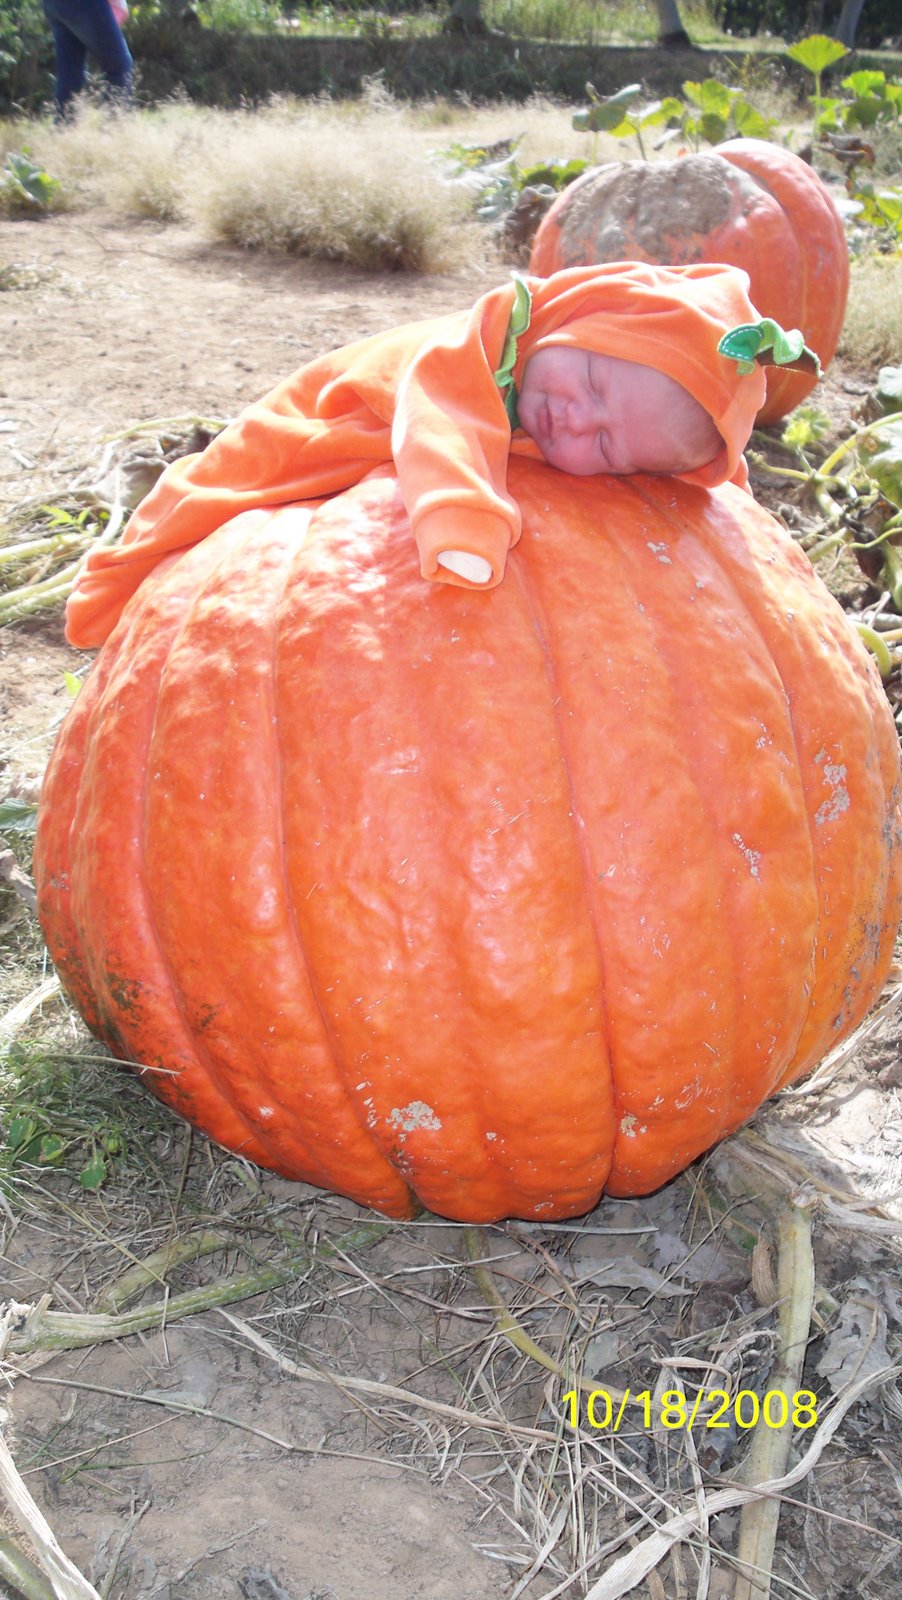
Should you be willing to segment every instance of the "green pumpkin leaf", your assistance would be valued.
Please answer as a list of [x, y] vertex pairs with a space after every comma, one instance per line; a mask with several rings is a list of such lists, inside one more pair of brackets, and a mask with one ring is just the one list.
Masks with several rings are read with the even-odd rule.
[[37, 806], [14, 796], [10, 796], [0, 801], [0, 832], [23, 834], [33, 833], [36, 826]]
[[840, 132], [845, 126], [845, 102], [839, 98], [827, 97], [812, 97], [817, 113], [817, 132]]
[[819, 74], [849, 53], [847, 47], [834, 39], [822, 34], [814, 34], [788, 47], [786, 52], [788, 56], [814, 74]]
[[902, 409], [902, 366], [885, 366], [878, 372], [877, 387], [877, 398], [885, 412], [890, 412], [897, 409]]
[[642, 94], [642, 84], [635, 83], [624, 87], [612, 96], [606, 98], [598, 103], [613, 107], [620, 107], [621, 113], [634, 103]]
[[856, 99], [847, 106], [843, 116], [844, 126], [848, 128], [870, 128], [874, 126], [884, 113], [883, 102], [874, 97], [862, 97]]
[[621, 137], [633, 131], [628, 115], [629, 109], [642, 94], [642, 85], [632, 84], [625, 87], [612, 96], [603, 98], [597, 97], [591, 87], [587, 86], [593, 96], [591, 105], [575, 113], [571, 120], [571, 126], [577, 131], [604, 132]]
[[710, 144], [717, 145], [726, 139], [729, 129], [728, 119], [716, 113], [705, 113], [699, 120], [698, 125], [702, 135]]
[[881, 99], [886, 86], [886, 77], [884, 72], [864, 69], [853, 73], [842, 80], [842, 87], [850, 91], [855, 98], [860, 98], [879, 95]]
[[688, 100], [697, 107], [704, 116], [714, 116], [727, 120], [730, 114], [733, 96], [729, 88], [716, 79], [707, 79], [701, 82], [684, 82], [683, 89]]
[[107, 1178], [108, 1173], [107, 1164], [103, 1155], [98, 1150], [91, 1158], [79, 1175], [79, 1183], [82, 1188], [91, 1191], [99, 1189]]
[[56, 1164], [60, 1161], [65, 1149], [65, 1143], [59, 1135], [53, 1134], [46, 1134], [40, 1141], [38, 1156], [40, 1163], [44, 1165]]
[[875, 431], [872, 435], [872, 445], [867, 454], [862, 453], [862, 458], [868, 474], [876, 484], [886, 499], [896, 506], [902, 508], [902, 421], [896, 424]]
[[735, 100], [732, 109], [732, 120], [735, 128], [743, 137], [766, 138], [774, 125], [773, 119], [767, 117], [742, 98]]
[[12, 1118], [7, 1129], [7, 1147], [14, 1152], [20, 1152], [30, 1143], [38, 1131], [37, 1124], [31, 1116], [21, 1115]]
[[556, 191], [561, 190], [588, 169], [590, 162], [581, 158], [560, 159], [525, 167], [521, 173], [522, 187], [535, 187], [546, 185]]

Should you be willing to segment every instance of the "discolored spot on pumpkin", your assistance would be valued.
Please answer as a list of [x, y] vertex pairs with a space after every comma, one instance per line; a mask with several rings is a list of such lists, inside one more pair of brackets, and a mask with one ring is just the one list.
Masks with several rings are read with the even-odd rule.
[[737, 847], [748, 863], [750, 875], [756, 878], [760, 877], [761, 852], [755, 850], [746, 844], [739, 833], [733, 833], [732, 838]]
[[[719, 157], [698, 156], [692, 161], [644, 167], [639, 164], [609, 163], [599, 168], [575, 189], [561, 234], [561, 252], [566, 266], [579, 265], [585, 260], [586, 241], [592, 241], [596, 260], [639, 259], [683, 264], [702, 260], [705, 236], [726, 223], [734, 206], [733, 191], [740, 188], [748, 206], [754, 185], [747, 176], [729, 168]], [[662, 216], [666, 216], [666, 230], [662, 230]]]
[[137, 1012], [144, 992], [143, 986], [139, 981], [109, 972], [107, 976], [107, 985], [109, 997], [118, 1011], [131, 1014]]
[[442, 1125], [431, 1107], [422, 1101], [413, 1101], [404, 1108], [394, 1108], [390, 1113], [388, 1119], [389, 1125], [406, 1133], [421, 1130], [435, 1131], [440, 1130]]
[[846, 776], [846, 766], [835, 763], [827, 763], [823, 770], [823, 781], [830, 787], [832, 792], [815, 813], [815, 823], [819, 826], [826, 822], [835, 820], [849, 808], [851, 801], [845, 782]]

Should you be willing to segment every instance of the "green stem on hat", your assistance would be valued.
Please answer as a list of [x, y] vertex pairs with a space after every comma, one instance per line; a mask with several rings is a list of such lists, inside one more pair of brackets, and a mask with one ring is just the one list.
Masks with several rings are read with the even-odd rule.
[[756, 365], [772, 365], [821, 374], [821, 366], [817, 354], [807, 346], [800, 329], [784, 330], [774, 319], [762, 318], [758, 322], [739, 325], [730, 330], [722, 337], [717, 346], [717, 352], [735, 360], [740, 374], [747, 375], [754, 371]]

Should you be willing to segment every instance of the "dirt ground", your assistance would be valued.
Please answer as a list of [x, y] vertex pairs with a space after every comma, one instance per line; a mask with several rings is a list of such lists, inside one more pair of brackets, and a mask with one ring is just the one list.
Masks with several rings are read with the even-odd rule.
[[[272, 1296], [219, 1311], [78, 1351], [33, 1357], [8, 1344], [8, 1434], [21, 1473], [70, 1557], [112, 1600], [493, 1600], [584, 1593], [605, 1563], [578, 1577], [582, 1555], [600, 1531], [614, 1547], [633, 1524], [631, 1472], [649, 1475], [671, 1503], [692, 1501], [693, 1472], [729, 1473], [745, 1442], [741, 1429], [702, 1440], [694, 1468], [670, 1438], [636, 1425], [618, 1466], [598, 1452], [560, 1463], [561, 1388], [493, 1333], [493, 1316], [463, 1265], [460, 1230], [435, 1224], [392, 1228], [369, 1249], [331, 1259]], [[441, 279], [376, 276], [207, 245], [187, 231], [90, 215], [0, 225], [0, 500], [4, 509], [66, 483], [98, 450], [100, 438], [129, 424], [184, 414], [225, 418], [314, 354], [405, 320], [463, 306], [490, 284], [479, 272]], [[747, 1247], [706, 1216], [693, 1175], [644, 1202], [606, 1203], [577, 1230], [512, 1225], [488, 1231], [506, 1293], [533, 1334], [559, 1352], [594, 1341], [603, 1381], [647, 1388], [685, 1362], [742, 1373], [747, 1388], [768, 1381], [775, 1292], [753, 1288]], [[898, 1013], [892, 1013], [857, 1053], [833, 1066], [822, 1082], [785, 1097], [760, 1125], [815, 1188], [819, 1302], [809, 1371], [825, 1397], [899, 1357], [902, 1138]], [[900, 1597], [900, 1418], [870, 1392], [850, 1412], [818, 1467], [785, 1493], [774, 1595], [829, 1600]], [[95, 1252], [73, 1242], [71, 1190], [48, 1179], [43, 1204], [7, 1229], [0, 1295], [28, 1305], [47, 1292], [57, 1310], [89, 1310], [129, 1256], [147, 1252], [133, 1199], [84, 1197], [85, 1226], [97, 1230]], [[40, 777], [54, 727], [69, 703], [62, 673], [84, 668], [55, 618], [0, 631], [3, 788]], [[178, 1131], [153, 1135], [160, 1165], [182, 1162], [198, 1219], [232, 1228], [264, 1213], [310, 1241], [338, 1238], [366, 1218], [353, 1206], [267, 1177], [259, 1181]], [[734, 1592], [728, 1557], [718, 1558], [701, 1588], [691, 1548], [629, 1591], [652, 1600], [698, 1593], [717, 1600]], [[329, 1380], [302, 1379], [284, 1365], [294, 1363], [416, 1391], [439, 1409], [423, 1413]], [[588, 1526], [568, 1523], [561, 1484], [596, 1474]], [[453, 1410], [480, 1405], [504, 1438], [463, 1428]], [[832, 403], [852, 409], [863, 385], [838, 370]], [[735, 1512], [716, 1523], [716, 1549], [734, 1548]], [[567, 1549], [530, 1575], [544, 1539], [561, 1545]], [[213, 1278], [235, 1269], [238, 1244], [221, 1250]], [[250, 1323], [284, 1358], [248, 1340]], [[500, 1424], [497, 1394], [510, 1397]]]

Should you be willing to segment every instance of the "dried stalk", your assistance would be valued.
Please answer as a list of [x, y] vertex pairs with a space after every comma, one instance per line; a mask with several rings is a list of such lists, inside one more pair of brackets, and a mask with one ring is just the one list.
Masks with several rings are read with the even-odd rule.
[[[27, 1533], [48, 1575], [56, 1600], [100, 1600], [97, 1590], [84, 1578], [59, 1545], [49, 1525], [21, 1479], [5, 1441], [0, 1435], [0, 1482], [8, 1503], [19, 1524]], [[39, 1596], [40, 1590], [32, 1591]]]
[[[793, 1399], [800, 1386], [815, 1292], [815, 1269], [811, 1233], [811, 1212], [808, 1206], [785, 1200], [777, 1222], [778, 1261], [777, 1284], [779, 1297], [777, 1361], [768, 1381], [768, 1391], [782, 1393], [786, 1400], [786, 1418], [782, 1427], [759, 1426], [754, 1433], [746, 1464], [746, 1478], [750, 1485], [760, 1486], [785, 1474], [793, 1435], [792, 1421]], [[781, 1502], [775, 1496], [748, 1503], [742, 1511], [737, 1556], [740, 1568], [734, 1591], [734, 1600], [769, 1600]]]
[[385, 1235], [393, 1225], [382, 1221], [369, 1223], [354, 1231], [338, 1245], [320, 1241], [315, 1256], [307, 1252], [291, 1255], [281, 1263], [265, 1266], [154, 1301], [151, 1305], [119, 1313], [73, 1313], [49, 1311], [49, 1295], [29, 1307], [10, 1302], [8, 1310], [8, 1331], [4, 1348], [7, 1354], [22, 1356], [38, 1351], [80, 1348], [119, 1339], [137, 1332], [157, 1329], [183, 1318], [246, 1299], [280, 1286], [315, 1266], [315, 1262], [337, 1254], [340, 1249], [367, 1248]]

